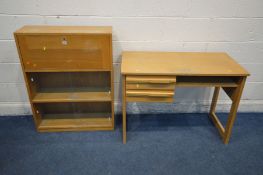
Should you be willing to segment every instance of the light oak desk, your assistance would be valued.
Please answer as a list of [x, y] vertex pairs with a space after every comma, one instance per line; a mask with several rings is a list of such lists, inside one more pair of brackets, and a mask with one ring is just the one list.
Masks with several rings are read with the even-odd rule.
[[[126, 143], [126, 102], [173, 102], [174, 98], [173, 97], [176, 92], [175, 87], [180, 86], [215, 87], [210, 110], [209, 115], [219, 132], [225, 144], [229, 143], [231, 132], [236, 116], [236, 115], [246, 78], [250, 74], [229, 56], [225, 53], [200, 53], [166, 52], [123, 52], [122, 57], [121, 71], [122, 77], [122, 85], [123, 137], [123, 143]], [[231, 107], [226, 126], [224, 127], [216, 115], [215, 110], [220, 88], [222, 88], [232, 101]]]

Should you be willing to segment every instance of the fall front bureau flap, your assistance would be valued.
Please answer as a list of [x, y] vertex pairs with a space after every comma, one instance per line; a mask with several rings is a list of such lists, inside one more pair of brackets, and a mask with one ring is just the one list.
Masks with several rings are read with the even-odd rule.
[[18, 37], [18, 41], [24, 66], [26, 70], [47, 69], [110, 69], [111, 64], [110, 47], [110, 39], [109, 35], [22, 35]]

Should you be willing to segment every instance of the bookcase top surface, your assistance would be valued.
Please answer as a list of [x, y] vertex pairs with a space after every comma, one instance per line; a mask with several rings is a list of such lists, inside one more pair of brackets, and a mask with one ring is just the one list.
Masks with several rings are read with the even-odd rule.
[[39, 25], [26, 25], [16, 31], [15, 30], [15, 34], [112, 34], [112, 27], [110, 26], [57, 26]]
[[249, 74], [246, 70], [227, 54], [226, 53], [200, 52], [138, 52], [126, 51], [122, 53], [122, 59], [121, 72], [122, 74], [153, 75], [158, 74], [169, 75], [173, 75], [206, 76], [248, 76]]

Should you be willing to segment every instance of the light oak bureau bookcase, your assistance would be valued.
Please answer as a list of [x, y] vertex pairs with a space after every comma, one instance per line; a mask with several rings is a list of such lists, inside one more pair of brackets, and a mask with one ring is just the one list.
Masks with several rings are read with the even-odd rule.
[[[209, 115], [217, 128], [225, 144], [229, 142], [231, 132], [236, 116], [237, 111], [245, 82], [249, 73], [229, 56], [225, 53], [204, 53], [170, 52], [127, 52], [122, 53], [121, 73], [122, 75], [122, 90], [123, 134], [123, 143], [126, 143], [126, 102], [173, 102], [176, 91], [176, 87], [180, 86], [187, 87], [213, 87], [215, 88], [210, 110]], [[224, 127], [216, 115], [215, 110], [220, 88], [222, 88], [232, 101], [231, 107], [226, 126]]]
[[25, 26], [14, 33], [29, 98], [36, 127], [38, 131], [71, 131], [94, 130], [114, 130], [114, 96], [113, 77], [112, 54], [112, 27], [74, 26]]

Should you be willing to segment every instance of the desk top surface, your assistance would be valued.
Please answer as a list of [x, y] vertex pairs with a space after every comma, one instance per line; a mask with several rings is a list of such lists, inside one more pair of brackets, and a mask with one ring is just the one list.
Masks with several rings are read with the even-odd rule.
[[225, 53], [216, 53], [182, 52], [131, 52], [127, 51], [122, 53], [122, 59], [121, 72], [122, 74], [145, 75], [175, 75], [198, 76], [248, 76], [249, 74], [245, 69], [229, 56]]
[[111, 34], [112, 32], [112, 27], [108, 26], [57, 26], [39, 25], [27, 25], [19, 29], [14, 33], [19, 34]]

